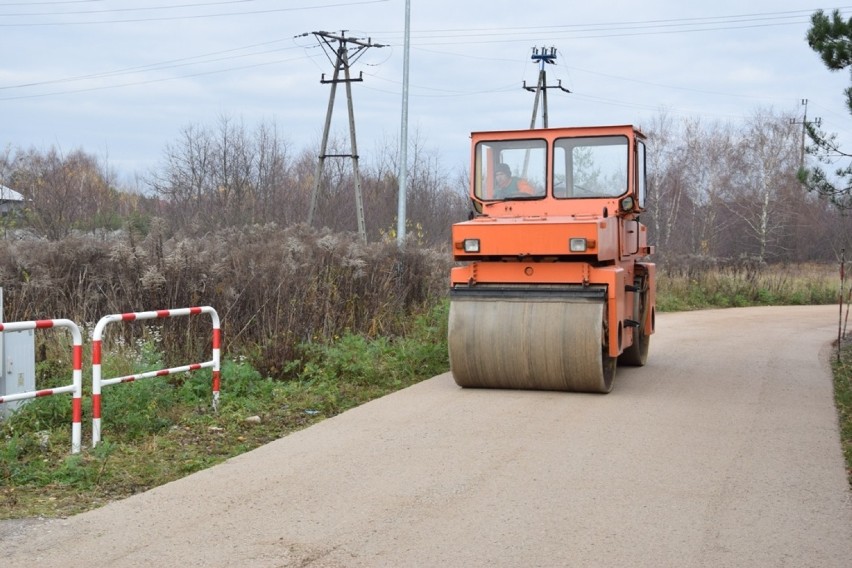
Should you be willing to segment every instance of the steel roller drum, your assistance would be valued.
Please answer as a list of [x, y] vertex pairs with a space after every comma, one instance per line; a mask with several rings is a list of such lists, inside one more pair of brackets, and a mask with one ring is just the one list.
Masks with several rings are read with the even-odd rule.
[[451, 370], [456, 383], [463, 387], [526, 389], [605, 393], [610, 391], [614, 372], [614, 360], [604, 355], [601, 338], [606, 304], [603, 299], [560, 297], [556, 298], [538, 297], [529, 298], [519, 297], [456, 297], [451, 300], [448, 335]]

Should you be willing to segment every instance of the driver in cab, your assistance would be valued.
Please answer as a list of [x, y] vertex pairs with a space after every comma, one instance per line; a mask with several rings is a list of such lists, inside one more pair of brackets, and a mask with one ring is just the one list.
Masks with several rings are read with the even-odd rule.
[[533, 188], [526, 180], [512, 176], [511, 168], [506, 163], [499, 163], [495, 170], [495, 198], [500, 199], [510, 198], [514, 196], [532, 196], [534, 192]]

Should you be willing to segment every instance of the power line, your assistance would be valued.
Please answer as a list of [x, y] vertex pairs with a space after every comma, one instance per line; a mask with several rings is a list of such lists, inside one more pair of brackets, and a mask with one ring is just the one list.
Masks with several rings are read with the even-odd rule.
[[[4, 87], [0, 87], [4, 90], [92, 79], [107, 78], [142, 71], [154, 71], [203, 64], [208, 64], [270, 53], [282, 50], [273, 50], [202, 60], [214, 56], [275, 43], [282, 40], [275, 41], [194, 56], [111, 71], [58, 79], [53, 79]], [[736, 18], [755, 17], [759, 16], [772, 18], [787, 17], [791, 14], [805, 13], [803, 10], [783, 12], [768, 12], [727, 16], [718, 16], [703, 18], [690, 18], [625, 22], [616, 22], [521, 28], [511, 28], [515, 30], [532, 30], [539, 34], [543, 30], [560, 30], [565, 31], [571, 28], [585, 32], [591, 31], [591, 26], [597, 26], [599, 31], [606, 31], [602, 26], [618, 26], [622, 29], [629, 25], [647, 25], [647, 34], [709, 31], [692, 29], [658, 32], [653, 31], [656, 25], [662, 23], [671, 24], [681, 22], [731, 21]], [[61, 90], [55, 92], [8, 97], [1, 100], [15, 100], [111, 89], [229, 72], [298, 60], [303, 58], [296, 57], [249, 65], [235, 66], [214, 70], [186, 74], [172, 77], [140, 80], [111, 85], [104, 85], [80, 89]], [[516, 83], [505, 87], [496, 87], [488, 89], [477, 89], [473, 91], [460, 91], [420, 85], [411, 85], [419, 90], [417, 97], [462, 97], [488, 93], [497, 93], [510, 91], [518, 87]], [[575, 70], [628, 81], [660, 87], [714, 95], [760, 99], [761, 97], [715, 92], [661, 84], [611, 75], [574, 67], [567, 67]], [[452, 30], [425, 30], [425, 32], [466, 32], [507, 30], [510, 28], [473, 28]], [[485, 42], [457, 42], [461, 44], [470, 43], [491, 43], [499, 40], [492, 40]], [[382, 80], [398, 84], [400, 83], [372, 75]], [[504, 60], [495, 58], [473, 57], [478, 59]], [[421, 51], [441, 52], [420, 47]], [[601, 100], [605, 104], [617, 104], [616, 102]], [[450, 54], [454, 56], [462, 55], [474, 57], [468, 54]], [[344, 5], [362, 4], [361, 1]], [[620, 106], [631, 106], [626, 103]], [[521, 39], [511, 41], [527, 41]], [[365, 87], [377, 91], [381, 90]]]
[[[729, 16], [721, 16], [659, 20], [652, 20], [633, 22], [623, 22], [600, 24], [579, 24], [556, 26], [548, 26], [532, 28], [519, 28], [523, 30], [532, 30], [538, 34], [542, 30], [561, 29], [579, 27], [584, 31], [586, 26], [590, 25], [595, 26], [614, 25], [618, 26], [631, 25], [656, 25], [662, 23], [670, 24], [679, 22], [712, 21], [726, 20], [734, 18], [775, 17], [806, 12], [803, 10], [796, 11], [755, 13]], [[103, 72], [68, 78], [47, 80], [2, 87], [1, 90], [67, 82], [93, 78], [101, 78], [113, 75], [120, 75], [128, 72], [144, 70], [153, 70], [190, 65], [190, 62], [182, 65], [172, 65], [176, 62], [188, 61], [194, 58], [201, 58], [247, 48], [236, 48], [232, 50], [226, 50], [209, 54], [134, 67], [117, 71]], [[464, 37], [471, 37], [471, 31], [501, 31], [508, 28], [475, 28], [473, 29], [443, 30], [433, 30], [440, 32], [458, 32], [468, 34]], [[184, 6], [195, 6], [216, 5], [224, 3], [253, 1], [255, 0], [228, 0], [228, 2], [212, 2], [180, 5]], [[681, 30], [685, 31], [708, 31], [706, 30]], [[464, 44], [473, 42], [466, 41], [458, 43]], [[286, 10], [296, 10], [300, 8], [290, 8]], [[245, 57], [252, 54], [247, 54], [238, 57]], [[449, 45], [447, 42], [439, 45]], [[513, 40], [517, 42], [526, 40]], [[433, 32], [427, 30], [427, 34]], [[204, 62], [215, 62], [215, 60]], [[227, 60], [227, 57], [220, 60]]]
[[61, 1], [28, 2], [0, 3], [0, 7], [13, 6], [22, 6], [45, 5], [53, 5], [78, 4], [100, 2], [104, 0], [63, 0]]
[[212, 75], [238, 70], [242, 70], [256, 68], [304, 59], [304, 56], [296, 57], [234, 67], [163, 78], [142, 80], [110, 85], [50, 92], [46, 93], [35, 94], [4, 97], [0, 97], [0, 101], [22, 100], [40, 98], [59, 95], [84, 93], [88, 92], [159, 83], [163, 82], [198, 77]]
[[213, 63], [295, 49], [302, 49], [297, 46], [288, 47], [212, 59], [206, 59], [212, 56], [278, 43], [289, 40], [279, 39], [241, 47], [155, 63], [84, 75], [4, 86], [0, 86], [0, 91], [13, 89], [24, 88], [92, 79], [114, 77], [144, 71], [153, 71], [183, 67], [207, 63]]
[[[712, 24], [731, 24], [799, 18], [795, 21], [763, 24], [757, 27], [773, 25], [788, 25], [805, 22], [817, 8], [810, 10], [799, 10], [685, 18], [630, 21], [623, 22], [615, 21], [608, 22], [521, 27], [461, 28], [414, 30], [413, 34], [423, 39], [451, 39], [459, 37], [479, 37], [534, 34], [540, 37], [543, 32], [558, 33], [589, 33], [691, 26], [696, 29], [681, 29], [677, 33], [693, 31], [713, 31], [721, 29], [739, 29], [755, 26], [734, 26], [726, 28], [695, 28]], [[61, 26], [179, 20], [273, 13], [277, 12], [300, 11], [379, 3], [383, 3], [390, 0], [360, 0], [324, 5], [266, 9], [222, 13], [90, 21], [58, 22], [2, 23], [1, 27]], [[208, 2], [136, 8], [115, 8], [99, 10], [53, 13], [0, 14], [7, 17], [17, 16], [70, 15], [132, 12], [216, 6], [238, 3], [254, 2], [257, 0], [222, 0], [217, 2]], [[371, 32], [374, 36], [403, 34], [398, 30]], [[852, 6], [842, 6], [836, 9], [848, 9]], [[614, 37], [608, 36], [582, 36], [584, 37]], [[531, 39], [525, 37], [521, 42]]]
[[[518, 86], [517, 81], [512, 83], [486, 88], [480, 88], [473, 90], [461, 90], [414, 84], [409, 86], [426, 91], [434, 91], [434, 94], [419, 94], [418, 97], [433, 97], [437, 98], [448, 97], [457, 97], [472, 96], [493, 93], [515, 92]], [[401, 86], [402, 82], [398, 80], [382, 77], [376, 74], [364, 73], [366, 75], [381, 81]], [[373, 88], [365, 85], [363, 89], [393, 94], [399, 94], [399, 91], [391, 91]]]
[[[797, 25], [807, 22], [803, 18], [801, 21], [777, 23], [755, 24], [736, 26], [710, 27], [687, 29], [652, 31], [638, 31], [630, 33], [597, 33], [593, 30], [573, 31], [566, 31], [554, 34], [530, 33], [517, 32], [517, 38], [507, 38], [511, 33], [495, 33], [458, 35], [460, 36], [433, 37], [427, 39], [447, 39], [476, 37], [489, 38], [475, 41], [465, 39], [461, 41], [418, 42], [419, 45], [465, 45], [531, 42], [540, 41], [554, 42], [568, 40], [597, 39], [664, 35], [720, 31], [740, 30]], [[586, 35], [571, 35], [584, 32]], [[504, 38], [506, 39], [490, 39], [492, 38]], [[597, 30], [602, 32], [608, 30]]]
[[[701, 31], [712, 31], [722, 29], [740, 29], [754, 26], [733, 26], [729, 28], [697, 28], [695, 26], [703, 26], [725, 24], [736, 24], [771, 21], [784, 19], [795, 21], [770, 23], [763, 25], [787, 25], [807, 22], [815, 9], [775, 12], [765, 12], [735, 15], [653, 20], [619, 22], [615, 21], [596, 23], [568, 24], [541, 26], [517, 27], [453, 28], [448, 29], [418, 30], [414, 32], [420, 39], [451, 39], [459, 37], [481, 37], [535, 34], [539, 36], [549, 33], [592, 33], [631, 30], [651, 30], [678, 26], [695, 28], [678, 30], [678, 32]], [[371, 33], [385, 37], [396, 35], [398, 31], [373, 32]], [[852, 8], [852, 6], [844, 6], [837, 9]], [[610, 37], [608, 36], [589, 36], [593, 37]]]
[[716, 91], [711, 91], [687, 87], [683, 87], [624, 77], [616, 75], [594, 71], [573, 66], [566, 66], [566, 68], [602, 77], [610, 78], [640, 84], [674, 90], [679, 90], [701, 94], [705, 94], [717, 96], [722, 96], [751, 99], [764, 99], [767, 97], [760, 97], [751, 95], [735, 94]]
[[[97, 10], [64, 11], [62, 12], [37, 12], [0, 14], [0, 16], [11, 17], [46, 16], [61, 15], [74, 15], [110, 13], [137, 12], [157, 10], [166, 10], [179, 9], [191, 7], [206, 7], [219, 5], [236, 4], [255, 2], [257, 0], [221, 0], [216, 2], [210, 2], [187, 4], [180, 4], [161, 6], [135, 7], [133, 8], [108, 8]], [[0, 3], [0, 7], [5, 6]], [[25, 5], [31, 6], [30, 3]]]
[[138, 18], [103, 20], [91, 21], [57, 22], [11, 23], [1, 23], [0, 27], [25, 27], [91, 25], [126, 23], [138, 23], [142, 22], [192, 20], [210, 18], [268, 14], [276, 13], [315, 10], [329, 8], [335, 8], [382, 3], [388, 2], [390, 0], [358, 0], [360, 1], [344, 2], [311, 6], [307, 6], [246, 11], [208, 14], [197, 14], [181, 16], [173, 16]]

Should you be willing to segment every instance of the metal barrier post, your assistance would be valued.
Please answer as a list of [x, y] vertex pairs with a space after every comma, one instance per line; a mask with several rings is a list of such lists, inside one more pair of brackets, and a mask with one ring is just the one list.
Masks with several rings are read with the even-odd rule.
[[72, 335], [73, 344], [72, 359], [73, 363], [72, 384], [66, 386], [14, 394], [0, 397], [0, 403], [29, 399], [64, 393], [72, 393], [72, 453], [79, 453], [81, 449], [82, 388], [82, 335], [77, 325], [72, 321], [65, 319], [53, 319], [32, 321], [0, 323], [0, 332], [7, 331], [20, 331], [34, 329], [43, 329], [57, 327], [65, 327], [69, 329]]
[[[102, 386], [130, 382], [140, 379], [198, 370], [204, 368], [212, 368], [212, 407], [214, 411], [218, 410], [220, 384], [220, 322], [217, 312], [210, 306], [197, 307], [106, 315], [98, 321], [93, 332], [92, 357], [92, 410], [93, 414], [92, 429], [92, 446], [95, 447], [101, 438], [101, 398]], [[197, 363], [171, 368], [108, 379], [102, 379], [102, 339], [106, 325], [113, 322], [153, 319], [202, 314], [210, 314], [213, 323], [212, 346], [212, 360], [201, 363]]]

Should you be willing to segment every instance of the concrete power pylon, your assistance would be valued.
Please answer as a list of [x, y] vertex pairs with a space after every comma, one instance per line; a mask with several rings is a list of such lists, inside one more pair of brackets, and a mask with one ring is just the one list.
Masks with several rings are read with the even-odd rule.
[[[366, 233], [357, 146], [351, 83], [363, 81], [362, 73], [358, 78], [351, 77], [350, 67], [369, 47], [386, 47], [381, 44], [373, 43], [368, 37], [367, 40], [345, 36], [345, 29], [338, 34], [321, 31], [311, 32], [318, 40], [334, 66], [332, 77], [329, 81], [322, 74], [321, 83], [332, 85], [326, 115], [321, 147], [315, 172], [315, 178], [308, 216], [308, 225], [313, 225], [321, 183], [325, 158], [352, 158], [355, 192], [356, 213], [359, 237], [366, 242]], [[327, 148], [336, 92], [337, 83], [344, 83], [346, 89], [350, 139], [350, 154], [327, 154]], [[303, 36], [310, 35], [306, 32]]]
[[559, 80], [557, 85], [548, 86], [547, 83], [545, 64], [555, 64], [556, 56], [556, 47], [544, 48], [533, 47], [531, 59], [539, 64], [539, 75], [536, 87], [528, 86], [524, 80], [523, 88], [531, 92], [535, 92], [535, 97], [531, 122], [530, 129], [535, 129], [540, 99], [542, 103], [542, 127], [548, 129], [547, 89], [557, 88], [565, 92], [570, 93], [570, 91], [561, 85], [561, 80]]

